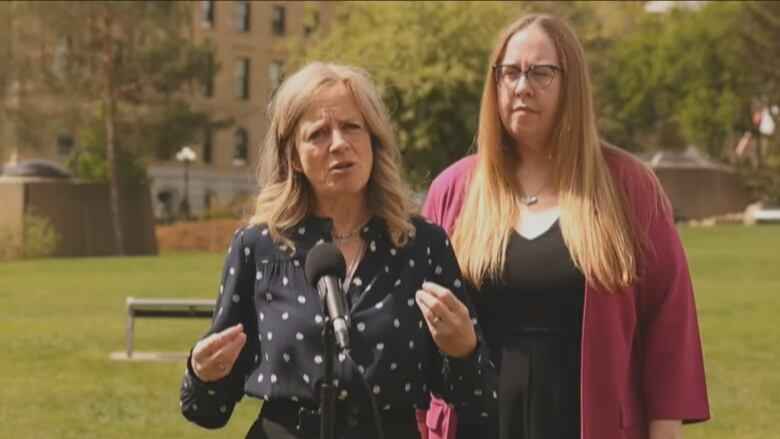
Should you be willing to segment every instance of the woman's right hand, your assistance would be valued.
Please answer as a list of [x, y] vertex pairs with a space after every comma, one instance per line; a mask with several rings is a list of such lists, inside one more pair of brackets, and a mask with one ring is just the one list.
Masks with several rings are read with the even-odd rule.
[[192, 369], [200, 380], [205, 383], [220, 380], [229, 374], [248, 337], [243, 331], [243, 326], [239, 323], [220, 332], [213, 334], [197, 343], [192, 351], [191, 362]]

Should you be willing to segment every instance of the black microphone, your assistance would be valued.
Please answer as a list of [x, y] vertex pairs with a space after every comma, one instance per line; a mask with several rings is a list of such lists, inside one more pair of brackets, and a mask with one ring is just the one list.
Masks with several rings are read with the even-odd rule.
[[342, 351], [349, 348], [348, 330], [349, 315], [341, 285], [346, 273], [346, 263], [340, 250], [333, 244], [323, 243], [316, 246], [309, 251], [305, 263], [305, 273], [311, 284], [317, 288], [321, 300], [333, 325], [336, 341]]

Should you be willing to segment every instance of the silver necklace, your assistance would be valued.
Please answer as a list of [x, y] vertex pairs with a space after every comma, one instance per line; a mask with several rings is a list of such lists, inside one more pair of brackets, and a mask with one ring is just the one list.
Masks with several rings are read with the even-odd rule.
[[344, 282], [342, 286], [342, 290], [346, 292], [347, 291], [353, 277], [366, 249], [366, 241], [361, 240], [360, 248], [356, 256], [351, 262], [347, 268], [346, 276]]
[[529, 207], [537, 203], [538, 201], [538, 196], [536, 196], [522, 195], [520, 198], [520, 202], [524, 205]]
[[532, 206], [538, 203], [539, 197], [546, 186], [546, 184], [534, 195], [528, 195], [524, 193], [520, 196], [520, 203], [528, 207]]
[[539, 197], [546, 187], [547, 185], [547, 179], [545, 179], [544, 183], [541, 187], [536, 193], [535, 195], [530, 195], [526, 193], [524, 189], [520, 188], [523, 192], [520, 198], [520, 203], [528, 207], [532, 206], [538, 203]]
[[346, 233], [339, 233], [334, 230], [331, 230], [332, 237], [336, 239], [341, 245], [346, 245], [349, 241], [359, 230], [365, 226], [365, 224], [363, 224], [351, 231]]

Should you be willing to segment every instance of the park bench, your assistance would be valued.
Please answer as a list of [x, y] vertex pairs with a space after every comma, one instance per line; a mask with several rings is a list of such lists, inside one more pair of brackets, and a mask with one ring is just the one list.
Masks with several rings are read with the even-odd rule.
[[211, 318], [213, 314], [215, 306], [215, 300], [203, 299], [154, 299], [127, 297], [126, 304], [128, 316], [127, 329], [127, 359], [131, 358], [133, 353], [134, 322], [135, 318]]

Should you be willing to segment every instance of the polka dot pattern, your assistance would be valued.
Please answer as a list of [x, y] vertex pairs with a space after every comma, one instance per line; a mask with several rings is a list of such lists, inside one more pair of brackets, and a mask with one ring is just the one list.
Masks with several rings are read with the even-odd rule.
[[[445, 234], [434, 226], [415, 219], [416, 231], [409, 247], [394, 247], [383, 223], [372, 223], [360, 233], [366, 244], [366, 252], [345, 292], [350, 306], [350, 336], [354, 366], [342, 352], [334, 357], [336, 370], [353, 368], [368, 381], [370, 390], [385, 411], [413, 401], [427, 400], [427, 389], [437, 389], [453, 400], [464, 401], [475, 416], [492, 412], [483, 401], [497, 402], [495, 383], [490, 362], [477, 362], [478, 355], [467, 359], [449, 359], [433, 341], [414, 298], [423, 281], [429, 280], [451, 289], [456, 296], [465, 300], [468, 294]], [[219, 304], [213, 330], [221, 330], [242, 321], [248, 337], [249, 361], [237, 363], [225, 379], [242, 386], [247, 376], [256, 377], [246, 381], [246, 387], [266, 400], [310, 401], [323, 377], [324, 361], [321, 343], [322, 326], [326, 321], [316, 289], [310, 286], [303, 267], [307, 252], [317, 243], [332, 242], [329, 225], [325, 220], [312, 217], [281, 233], [294, 242], [295, 248], [273, 240], [266, 226], [249, 227], [236, 233], [227, 256], [219, 289]], [[229, 393], [210, 383], [195, 385], [187, 372], [182, 388], [182, 411], [203, 422], [218, 423], [215, 419], [230, 416], [234, 403]], [[343, 382], [335, 381], [338, 400], [349, 399], [350, 389], [361, 386], [343, 378], [355, 375], [339, 374]], [[476, 319], [471, 319], [475, 329], [479, 331]], [[480, 351], [487, 348], [480, 342]]]

